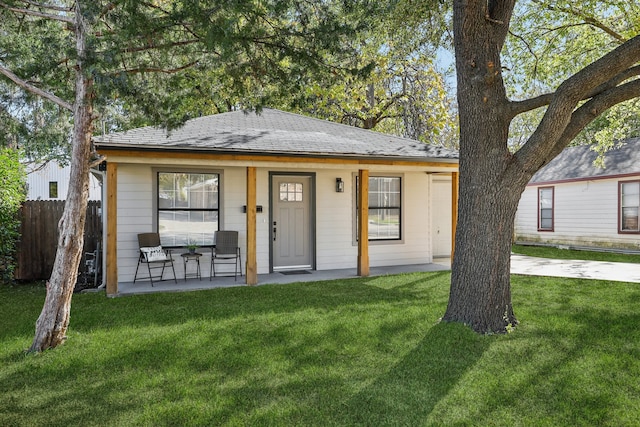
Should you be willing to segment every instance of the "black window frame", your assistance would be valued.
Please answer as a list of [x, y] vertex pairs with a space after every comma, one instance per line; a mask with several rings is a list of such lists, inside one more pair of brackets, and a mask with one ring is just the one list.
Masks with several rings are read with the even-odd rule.
[[[403, 176], [390, 174], [392, 175], [369, 175], [369, 198], [368, 215], [370, 219], [372, 217], [371, 212], [378, 210], [397, 210], [398, 214], [398, 237], [392, 237], [368, 238], [368, 242], [397, 242], [403, 240], [403, 212], [402, 208], [403, 204]], [[371, 201], [372, 201], [371, 192], [372, 187], [371, 182], [372, 179], [398, 179], [398, 206], [382, 206], [376, 205], [372, 206]], [[355, 179], [356, 183], [355, 202], [356, 213], [355, 218], [357, 218], [358, 206], [358, 199], [359, 185], [358, 178], [356, 175]], [[357, 228], [357, 221], [355, 221], [355, 238], [357, 242], [358, 233]], [[366, 233], [369, 237], [370, 228]]]
[[[209, 246], [213, 245], [215, 232], [220, 229], [221, 215], [221, 184], [222, 174], [217, 171], [187, 170], [159, 170], [155, 172], [155, 180], [156, 204], [155, 208], [156, 222], [157, 229], [164, 247], [183, 247], [189, 244], [196, 244], [199, 246]], [[161, 199], [160, 178], [162, 174], [173, 175], [215, 175], [217, 178], [217, 194], [216, 207], [212, 208], [174, 207], [162, 207]], [[163, 239], [163, 234], [160, 228], [162, 212], [183, 212], [187, 213], [194, 212], [216, 212], [217, 221], [217, 228], [204, 231], [194, 232], [194, 237], [189, 236], [185, 239], [177, 242], [175, 238], [170, 243]]]

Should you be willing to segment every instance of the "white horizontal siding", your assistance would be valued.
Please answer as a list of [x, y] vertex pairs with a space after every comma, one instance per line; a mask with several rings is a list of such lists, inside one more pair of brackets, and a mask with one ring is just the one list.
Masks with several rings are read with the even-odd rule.
[[[431, 220], [429, 210], [430, 204], [430, 177], [425, 173], [406, 173], [402, 175], [404, 180], [403, 189], [403, 201], [402, 212], [403, 229], [402, 242], [370, 243], [369, 247], [370, 267], [428, 263], [432, 261], [431, 237]], [[370, 175], [376, 175], [371, 170]]]
[[604, 179], [600, 180], [563, 183], [553, 185], [554, 189], [554, 232], [537, 232], [537, 196], [538, 186], [528, 186], [521, 197], [516, 217], [515, 228], [516, 240], [582, 246], [627, 247], [640, 247], [640, 240], [637, 235], [618, 234], [618, 179]]
[[117, 223], [118, 231], [117, 235], [118, 255], [118, 281], [133, 281], [139, 252], [138, 248], [137, 233], [153, 232], [153, 220], [152, 201], [153, 197], [152, 184], [152, 171], [150, 166], [141, 167], [132, 165], [120, 164], [118, 167], [117, 188], [117, 210], [118, 214]]
[[[257, 167], [257, 204], [263, 206], [263, 211], [257, 214], [257, 261], [259, 274], [269, 273], [270, 264], [269, 172], [288, 172], [315, 173], [316, 194], [315, 231], [316, 266], [317, 270], [348, 268], [355, 268], [357, 264], [357, 246], [354, 240], [355, 214], [355, 178], [357, 166], [327, 168], [327, 164], [317, 168], [308, 163], [285, 167]], [[369, 247], [370, 266], [380, 266], [425, 263], [432, 261], [432, 210], [437, 210], [439, 216], [450, 216], [451, 208], [450, 203], [432, 202], [431, 176], [424, 171], [407, 171], [403, 168], [387, 166], [379, 169], [372, 167], [368, 170], [371, 176], [378, 174], [391, 174], [403, 177], [402, 241], [372, 242]], [[138, 254], [137, 233], [153, 231], [154, 216], [154, 168], [167, 165], [130, 164], [119, 162], [117, 198], [118, 202], [118, 267], [119, 281], [133, 281]], [[244, 271], [246, 259], [246, 215], [242, 208], [246, 203], [246, 167], [235, 164], [199, 164], [195, 161], [188, 167], [221, 172], [221, 200], [220, 229], [238, 230]], [[201, 261], [201, 270], [206, 277], [209, 273], [210, 253], [205, 251]], [[177, 251], [174, 255], [176, 273], [180, 279], [184, 273], [182, 259]], [[335, 186], [338, 176], [345, 182], [344, 193], [336, 193]], [[450, 194], [450, 179], [446, 191]], [[450, 230], [446, 239], [450, 241]]]
[[[354, 199], [355, 183], [354, 174], [358, 170], [351, 168], [342, 170], [323, 170], [318, 172], [316, 176], [316, 266], [317, 270], [352, 268], [357, 267], [357, 246], [354, 246], [353, 239], [354, 216], [355, 212]], [[338, 194], [335, 190], [337, 177], [343, 178], [344, 186], [344, 192]]]
[[[65, 200], [68, 192], [70, 175], [70, 166], [61, 167], [57, 162], [51, 161], [41, 167], [37, 165], [28, 165], [27, 170], [27, 200]], [[90, 174], [89, 183], [89, 200], [101, 200], [101, 186], [96, 177]], [[49, 182], [56, 182], [58, 187], [58, 197], [54, 198], [49, 197]]]

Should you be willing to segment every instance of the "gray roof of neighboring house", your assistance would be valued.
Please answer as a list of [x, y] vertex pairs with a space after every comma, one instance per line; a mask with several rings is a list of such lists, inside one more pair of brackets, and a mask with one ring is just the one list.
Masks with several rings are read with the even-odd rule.
[[594, 161], [597, 157], [597, 153], [588, 145], [569, 147], [535, 174], [530, 181], [531, 184], [538, 183], [562, 181], [590, 178], [600, 178], [611, 176], [640, 173], [640, 138], [632, 138], [623, 142], [621, 146], [606, 152], [604, 156], [605, 168], [595, 166]]
[[237, 154], [290, 155], [345, 158], [389, 158], [419, 161], [432, 161], [450, 163], [457, 163], [458, 155], [457, 151], [423, 143], [413, 140], [272, 109], [263, 109], [259, 114], [240, 111], [207, 116], [189, 120], [182, 127], [169, 132], [163, 129], [154, 127], [145, 127], [93, 138], [98, 148], [133, 149], [150, 149], [176, 151], [182, 150]]

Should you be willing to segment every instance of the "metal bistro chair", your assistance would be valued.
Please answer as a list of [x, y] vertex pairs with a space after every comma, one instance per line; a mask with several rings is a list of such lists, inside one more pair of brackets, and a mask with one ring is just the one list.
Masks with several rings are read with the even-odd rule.
[[[177, 282], [173, 260], [169, 250], [163, 249], [160, 242], [160, 238], [158, 233], [142, 233], [138, 235], [139, 249], [140, 251], [134, 279], [134, 284], [138, 279], [137, 275], [141, 264], [146, 264], [148, 271], [148, 277], [143, 277], [140, 279], [149, 279], [153, 288], [154, 280], [162, 282], [165, 269], [170, 266], [173, 273], [173, 279], [176, 284]], [[160, 273], [155, 275], [154, 272], [161, 269]]]
[[242, 278], [241, 256], [238, 244], [238, 231], [215, 231], [215, 247], [212, 251], [211, 264], [210, 281], [212, 277], [216, 277], [216, 272], [215, 267], [217, 262], [219, 264], [224, 263], [229, 264], [233, 262], [235, 266], [234, 277], [235, 281], [239, 271]]

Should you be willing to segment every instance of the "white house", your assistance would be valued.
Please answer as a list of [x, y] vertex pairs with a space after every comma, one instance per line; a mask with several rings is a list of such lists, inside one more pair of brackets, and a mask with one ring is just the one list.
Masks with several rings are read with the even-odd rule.
[[[61, 166], [57, 161], [51, 161], [44, 164], [34, 164], [32, 163], [27, 165], [27, 200], [65, 200], [68, 191], [70, 174], [70, 166]], [[90, 175], [89, 200], [101, 200], [101, 186], [99, 181], [94, 175]]]
[[525, 243], [539, 243], [568, 246], [602, 248], [640, 249], [640, 230], [638, 220], [640, 204], [640, 138], [633, 138], [626, 141], [619, 147], [606, 153], [604, 169], [593, 164], [598, 155], [587, 146], [569, 147], [536, 174], [532, 178], [521, 198], [515, 221], [515, 241]]
[[[164, 246], [184, 247], [189, 240], [196, 240], [200, 245], [212, 244], [215, 230], [238, 230], [247, 284], [256, 284], [258, 274], [295, 269], [325, 270], [357, 267], [361, 275], [367, 275], [370, 266], [404, 265], [430, 263], [435, 255], [450, 255], [452, 239], [452, 193], [457, 187], [457, 152], [406, 139], [271, 109], [265, 109], [260, 113], [234, 112], [198, 118], [171, 132], [149, 127], [97, 137], [94, 142], [99, 153], [107, 157], [104, 174], [106, 228], [105, 237], [107, 294], [116, 294], [118, 283], [133, 281], [139, 252], [137, 233], [158, 231]], [[369, 190], [360, 194], [358, 188], [365, 179]], [[366, 221], [362, 231], [358, 226], [358, 220]], [[176, 262], [178, 276], [182, 266]]]

